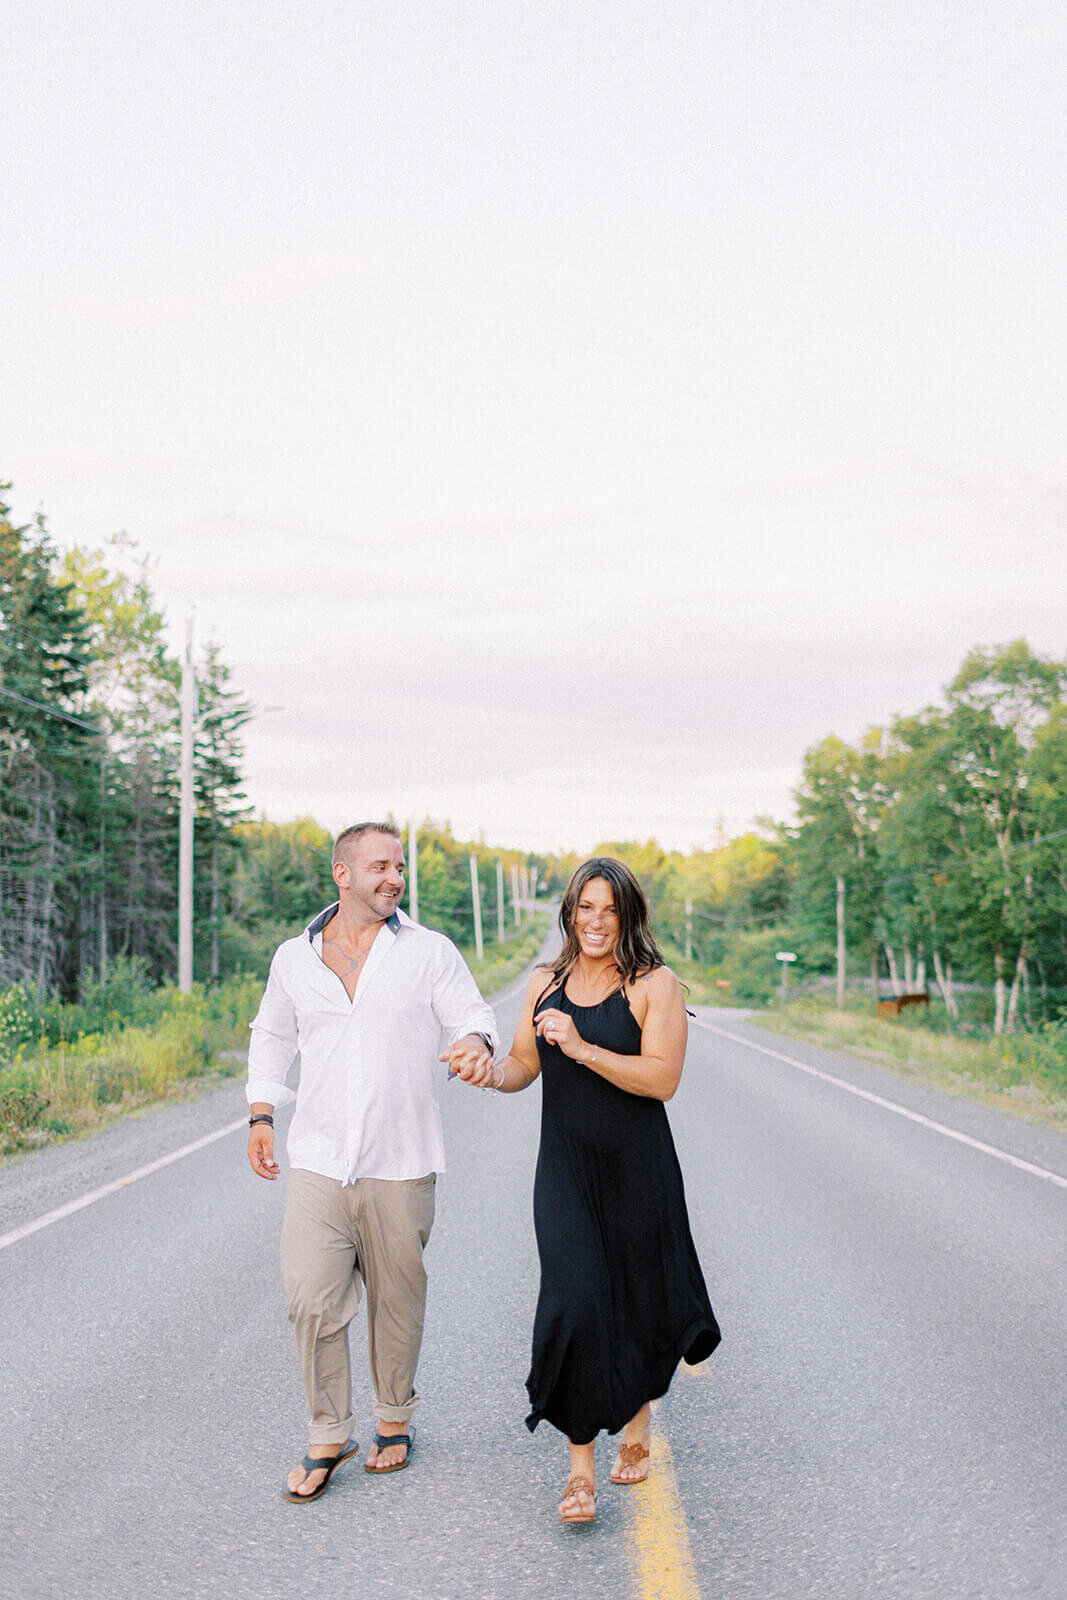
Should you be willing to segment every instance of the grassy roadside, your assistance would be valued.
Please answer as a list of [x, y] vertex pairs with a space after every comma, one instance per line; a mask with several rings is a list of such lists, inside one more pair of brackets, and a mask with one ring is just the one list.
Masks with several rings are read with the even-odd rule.
[[869, 1001], [848, 1003], [843, 1011], [824, 999], [803, 998], [753, 1014], [752, 1021], [774, 1032], [844, 1051], [886, 1066], [948, 1092], [961, 1094], [1035, 1122], [1067, 1131], [1067, 1021], [1058, 1021], [1005, 1036], [965, 1037], [922, 1023], [921, 1014], [911, 1013], [894, 1020], [876, 1018]]
[[[188, 996], [169, 986], [149, 991], [132, 963], [117, 963], [108, 980], [77, 1006], [47, 1005], [38, 1010], [17, 990], [0, 997], [0, 1057], [6, 1065], [0, 1075], [0, 1157], [91, 1134], [120, 1118], [166, 1102], [189, 1098], [230, 1078], [244, 1076], [249, 1021], [257, 1009], [264, 981], [259, 977], [235, 976], [210, 989], [198, 984]], [[502, 946], [489, 942], [480, 961], [470, 948], [462, 951], [487, 999], [524, 971], [541, 944], [550, 919], [544, 913], [527, 920]]]
[[489, 1000], [521, 974], [534, 958], [542, 943], [552, 919], [548, 913], [538, 912], [533, 914], [500, 945], [494, 940], [485, 944], [483, 957], [479, 961], [472, 946], [460, 948], [484, 996]]

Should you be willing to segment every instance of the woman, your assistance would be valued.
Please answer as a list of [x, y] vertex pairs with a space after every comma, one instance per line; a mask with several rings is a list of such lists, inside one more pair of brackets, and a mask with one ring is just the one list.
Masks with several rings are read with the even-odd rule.
[[666, 966], [650, 930], [647, 902], [634, 874], [620, 861], [598, 856], [578, 867], [565, 893], [560, 914], [564, 943], [553, 965], [534, 970], [511, 1052], [493, 1068], [493, 1087], [514, 1094], [543, 1076], [542, 1132], [534, 1190], [534, 1222], [541, 1264], [541, 1285], [534, 1326], [528, 1428], [545, 1418], [569, 1437], [571, 1470], [559, 1511], [562, 1522], [589, 1523], [596, 1517], [595, 1438], [600, 1429], [623, 1433], [610, 1481], [630, 1485], [648, 1477], [651, 1400], [665, 1393], [680, 1359], [698, 1362], [714, 1351], [720, 1336], [691, 1239], [680, 1172], [664, 1106], [679, 1087], [688, 1023], [680, 984]]

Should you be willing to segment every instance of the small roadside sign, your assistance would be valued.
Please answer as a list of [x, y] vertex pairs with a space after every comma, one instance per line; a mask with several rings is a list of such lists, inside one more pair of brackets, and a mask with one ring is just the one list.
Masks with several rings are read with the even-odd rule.
[[797, 953], [786, 951], [777, 951], [775, 957], [781, 964], [781, 981], [780, 990], [781, 998], [784, 1004], [787, 993], [789, 964], [797, 960]]

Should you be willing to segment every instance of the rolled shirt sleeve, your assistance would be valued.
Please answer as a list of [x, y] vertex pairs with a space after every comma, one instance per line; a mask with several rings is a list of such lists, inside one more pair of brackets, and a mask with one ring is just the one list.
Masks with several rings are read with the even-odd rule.
[[249, 1104], [266, 1103], [278, 1108], [294, 1101], [296, 1096], [286, 1081], [298, 1051], [296, 1008], [280, 973], [280, 951], [272, 962], [267, 984], [257, 1013], [250, 1025], [251, 1037], [248, 1055], [248, 1077], [246, 1095]]
[[433, 1008], [449, 1045], [470, 1033], [485, 1035], [491, 1042], [491, 1048], [494, 1053], [499, 1049], [499, 1031], [494, 1012], [481, 995], [473, 976], [456, 947], [449, 940], [442, 940], [435, 974]]

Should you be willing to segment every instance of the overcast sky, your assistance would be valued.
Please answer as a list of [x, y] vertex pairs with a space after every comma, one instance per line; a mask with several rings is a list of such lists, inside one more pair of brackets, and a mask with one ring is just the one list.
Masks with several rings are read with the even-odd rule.
[[786, 816], [805, 748], [934, 701], [970, 647], [1025, 636], [1043, 654], [1066, 654], [1064, 6], [1047, 0], [810, 1], [454, 0], [182, 0], [38, 0], [7, 12], [4, 26], [0, 462], [20, 518], [44, 509], [56, 542], [97, 545], [122, 528], [156, 559], [156, 584], [178, 640], [190, 606], [262, 713], [248, 736], [249, 799], [271, 819], [310, 814], [332, 829], [370, 813], [427, 814], [492, 843], [583, 849], [620, 835], [699, 847], [765, 813]]

